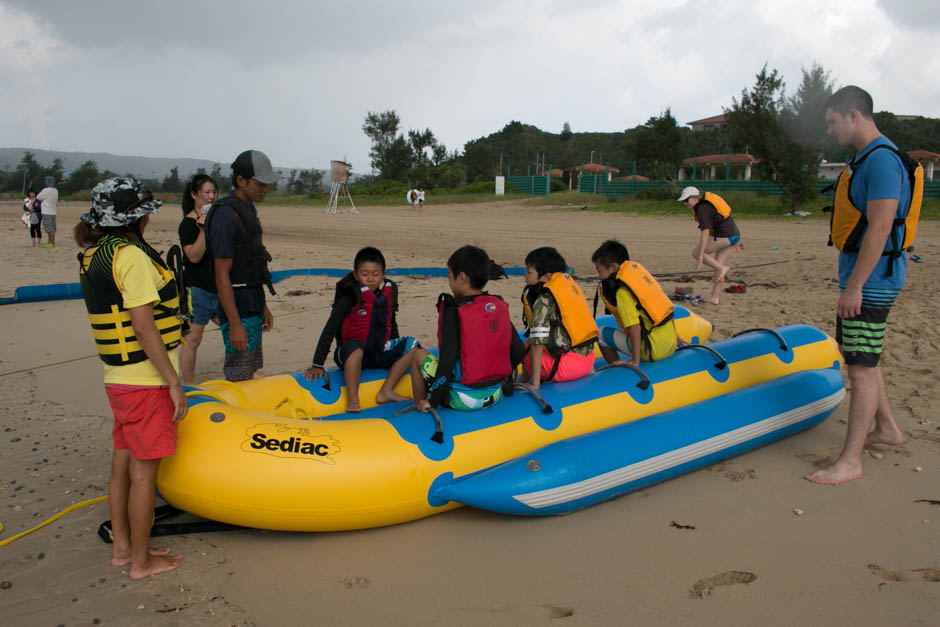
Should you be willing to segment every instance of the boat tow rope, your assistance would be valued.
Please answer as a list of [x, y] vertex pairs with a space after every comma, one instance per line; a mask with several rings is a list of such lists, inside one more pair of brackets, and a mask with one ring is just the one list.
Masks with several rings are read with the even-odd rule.
[[[430, 406], [429, 411], [432, 415], [435, 423], [436, 430], [430, 439], [437, 443], [443, 443], [443, 424], [440, 416], [436, 409]], [[412, 404], [392, 414], [395, 416], [403, 415], [417, 410], [417, 404]]]
[[[5, 546], [48, 525], [75, 510], [107, 500], [108, 497], [105, 495], [80, 502], [72, 505], [64, 509], [53, 516], [32, 528], [6, 539], [0, 541], [0, 547]], [[0, 522], [0, 533], [3, 529], [3, 525]]]

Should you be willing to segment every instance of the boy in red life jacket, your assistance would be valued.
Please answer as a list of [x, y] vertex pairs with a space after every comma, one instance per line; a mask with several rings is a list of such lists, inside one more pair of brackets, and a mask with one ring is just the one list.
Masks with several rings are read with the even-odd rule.
[[502, 398], [504, 383], [511, 392], [512, 377], [525, 352], [525, 348], [511, 322], [507, 305], [501, 298], [482, 292], [489, 278], [490, 260], [486, 252], [475, 246], [464, 246], [453, 253], [447, 262], [449, 283], [452, 295], [442, 294], [438, 300], [439, 319], [438, 324], [439, 359], [420, 348], [414, 351], [411, 362], [413, 396], [418, 410], [426, 412], [432, 407], [443, 405], [457, 410], [468, 411], [480, 409], [493, 405]]
[[360, 404], [358, 392], [362, 368], [389, 369], [388, 374], [374, 401], [378, 404], [409, 400], [393, 391], [411, 364], [411, 355], [420, 345], [414, 337], [399, 337], [396, 316], [398, 306], [396, 285], [385, 277], [385, 258], [375, 247], [365, 247], [358, 251], [354, 260], [354, 271], [337, 282], [331, 314], [320, 336], [311, 367], [303, 374], [308, 381], [319, 379], [324, 373], [324, 363], [335, 337], [338, 341], [334, 356], [335, 363], [344, 371], [347, 393], [347, 412], [360, 412]]
[[[594, 253], [592, 257], [600, 282], [598, 294], [608, 312], [614, 315], [618, 327], [600, 327], [598, 339], [602, 355], [608, 363], [639, 365], [641, 360], [646, 362], [663, 360], [675, 352], [678, 340], [673, 319], [674, 306], [655, 279], [640, 265], [631, 261], [626, 246], [616, 240], [606, 240]], [[628, 356], [629, 362], [620, 359], [618, 352]]]
[[521, 381], [526, 382], [530, 380], [536, 389], [542, 381], [571, 381], [582, 377], [591, 372], [594, 362], [594, 345], [597, 339], [598, 329], [583, 293], [575, 281], [566, 273], [567, 265], [564, 259], [554, 247], [543, 247], [531, 251], [526, 258], [525, 288], [522, 296], [528, 339], [528, 349]]

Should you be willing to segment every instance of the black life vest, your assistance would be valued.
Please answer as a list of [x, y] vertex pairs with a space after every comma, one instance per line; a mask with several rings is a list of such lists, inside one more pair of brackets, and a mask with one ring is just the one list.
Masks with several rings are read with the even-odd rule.
[[235, 243], [230, 279], [233, 289], [266, 286], [271, 294], [275, 294], [268, 265], [272, 258], [262, 243], [262, 227], [255, 208], [246, 204], [233, 193], [216, 201], [210, 210], [205, 221], [206, 237], [208, 242], [210, 237], [212, 220], [218, 208], [224, 206], [231, 207], [235, 212], [241, 225], [245, 229], [246, 235], [241, 241]]
[[397, 286], [386, 278], [378, 294], [359, 284], [352, 272], [336, 283], [335, 301], [348, 294], [352, 294], [355, 300], [352, 309], [343, 321], [340, 334], [341, 343], [354, 339], [361, 341], [368, 350], [381, 350], [387, 341], [392, 338], [393, 321], [397, 307]]
[[867, 229], [868, 223], [867, 217], [851, 201], [849, 191], [854, 170], [877, 149], [888, 149], [899, 157], [908, 175], [911, 188], [911, 198], [907, 215], [901, 218], [895, 217], [890, 238], [891, 244], [890, 249], [883, 251], [881, 255], [893, 257], [886, 273], [890, 277], [893, 273], [893, 261], [902, 255], [904, 249], [912, 245], [915, 238], [923, 198], [924, 178], [923, 167], [909, 156], [886, 144], [879, 144], [864, 155], [845, 166], [840, 174], [837, 182], [833, 207], [828, 207], [823, 211], [831, 211], [829, 245], [837, 248], [840, 252], [851, 253], [859, 251], [863, 235]]
[[[441, 294], [438, 300], [438, 341], [442, 364], [459, 362], [461, 376], [457, 383], [473, 387], [483, 387], [497, 383], [514, 374], [510, 354], [513, 333], [508, 305], [498, 296], [483, 293], [459, 300], [448, 294]], [[459, 339], [458, 346], [450, 346], [444, 341], [445, 333], [444, 325], [445, 313], [450, 308], [456, 308], [458, 331], [456, 335]]]
[[176, 281], [172, 272], [160, 257], [159, 253], [147, 244], [135, 242], [106, 234], [95, 244], [78, 255], [80, 266], [80, 282], [94, 338], [100, 358], [106, 364], [118, 366], [142, 362], [148, 359], [134, 332], [129, 312], [123, 305], [123, 297], [114, 280], [113, 263], [116, 252], [123, 246], [135, 246], [145, 252], [167, 282], [158, 292], [160, 302], [154, 306], [154, 321], [167, 350], [177, 347], [181, 340], [181, 319], [179, 313], [179, 298]]

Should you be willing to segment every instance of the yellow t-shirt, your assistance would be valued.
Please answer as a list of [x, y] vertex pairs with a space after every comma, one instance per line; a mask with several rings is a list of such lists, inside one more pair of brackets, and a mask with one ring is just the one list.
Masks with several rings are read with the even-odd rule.
[[[172, 277], [171, 272], [158, 267], [142, 250], [131, 244], [119, 248], [114, 255], [113, 264], [113, 275], [117, 286], [123, 297], [123, 306], [128, 309], [145, 305], [157, 305], [160, 301], [158, 291], [166, 285]], [[115, 384], [145, 386], [166, 386], [167, 383], [149, 359], [138, 363], [123, 365], [114, 365], [104, 364], [104, 383]], [[179, 373], [178, 354], [179, 347], [169, 350], [169, 356], [175, 370]]]
[[638, 301], [630, 290], [621, 285], [616, 292], [616, 312], [615, 317], [624, 330], [636, 324], [641, 324], [641, 334], [647, 337], [648, 342], [643, 342], [640, 357], [642, 361], [659, 361], [672, 355], [676, 348], [676, 334], [674, 325], [671, 321], [654, 328], [651, 320], [645, 312], [638, 309]]

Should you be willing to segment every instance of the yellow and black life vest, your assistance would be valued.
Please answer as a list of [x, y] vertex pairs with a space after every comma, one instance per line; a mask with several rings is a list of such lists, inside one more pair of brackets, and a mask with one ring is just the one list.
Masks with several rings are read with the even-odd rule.
[[179, 315], [179, 297], [175, 277], [160, 257], [159, 253], [146, 244], [106, 235], [78, 256], [80, 264], [80, 282], [94, 338], [101, 360], [108, 365], [126, 365], [145, 361], [147, 357], [134, 332], [129, 311], [123, 305], [123, 297], [115, 282], [113, 274], [113, 263], [116, 252], [123, 246], [136, 246], [145, 252], [152, 261], [163, 278], [167, 279], [166, 285], [158, 291], [159, 303], [154, 306], [154, 320], [167, 350], [177, 347], [181, 341], [181, 319]]
[[602, 282], [598, 292], [608, 312], [616, 317], [620, 326], [624, 326], [618, 315], [616, 304], [616, 291], [620, 286], [624, 286], [634, 295], [640, 307], [650, 319], [654, 328], [673, 320], [675, 306], [662, 289], [654, 277], [639, 263], [627, 260], [621, 264], [615, 277]]
[[[900, 257], [904, 249], [912, 245], [915, 238], [923, 198], [924, 178], [923, 168], [920, 163], [887, 144], [880, 144], [858, 159], [851, 162], [841, 172], [837, 182], [833, 207], [825, 209], [833, 211], [830, 217], [830, 234], [828, 244], [845, 253], [857, 252], [860, 248], [862, 236], [868, 225], [867, 217], [852, 204], [849, 193], [853, 171], [870, 155], [877, 149], [882, 148], [890, 150], [900, 158], [908, 174], [911, 188], [911, 199], [906, 217], [894, 219], [891, 236], [892, 248], [883, 252], [882, 256]], [[893, 273], [893, 263], [888, 266], [888, 277]], [[903, 236], [898, 233], [903, 230]]]
[[[592, 344], [597, 340], [598, 332], [596, 323], [582, 290], [568, 273], [555, 272], [548, 282], [541, 282], [525, 287], [522, 295], [523, 311], [525, 326], [529, 326], [533, 316], [532, 307], [537, 297], [547, 290], [551, 295], [559, 309], [564, 329], [568, 334], [573, 348]], [[557, 350], [555, 346], [549, 345], [550, 352]]]
[[[724, 199], [715, 193], [707, 191], [703, 193], [702, 201], [707, 201], [715, 207], [717, 213], [712, 228], [709, 229], [709, 233], [714, 235], [716, 226], [722, 221], [728, 219], [731, 214], [731, 207]], [[693, 219], [697, 218], [694, 206], [691, 210]]]

